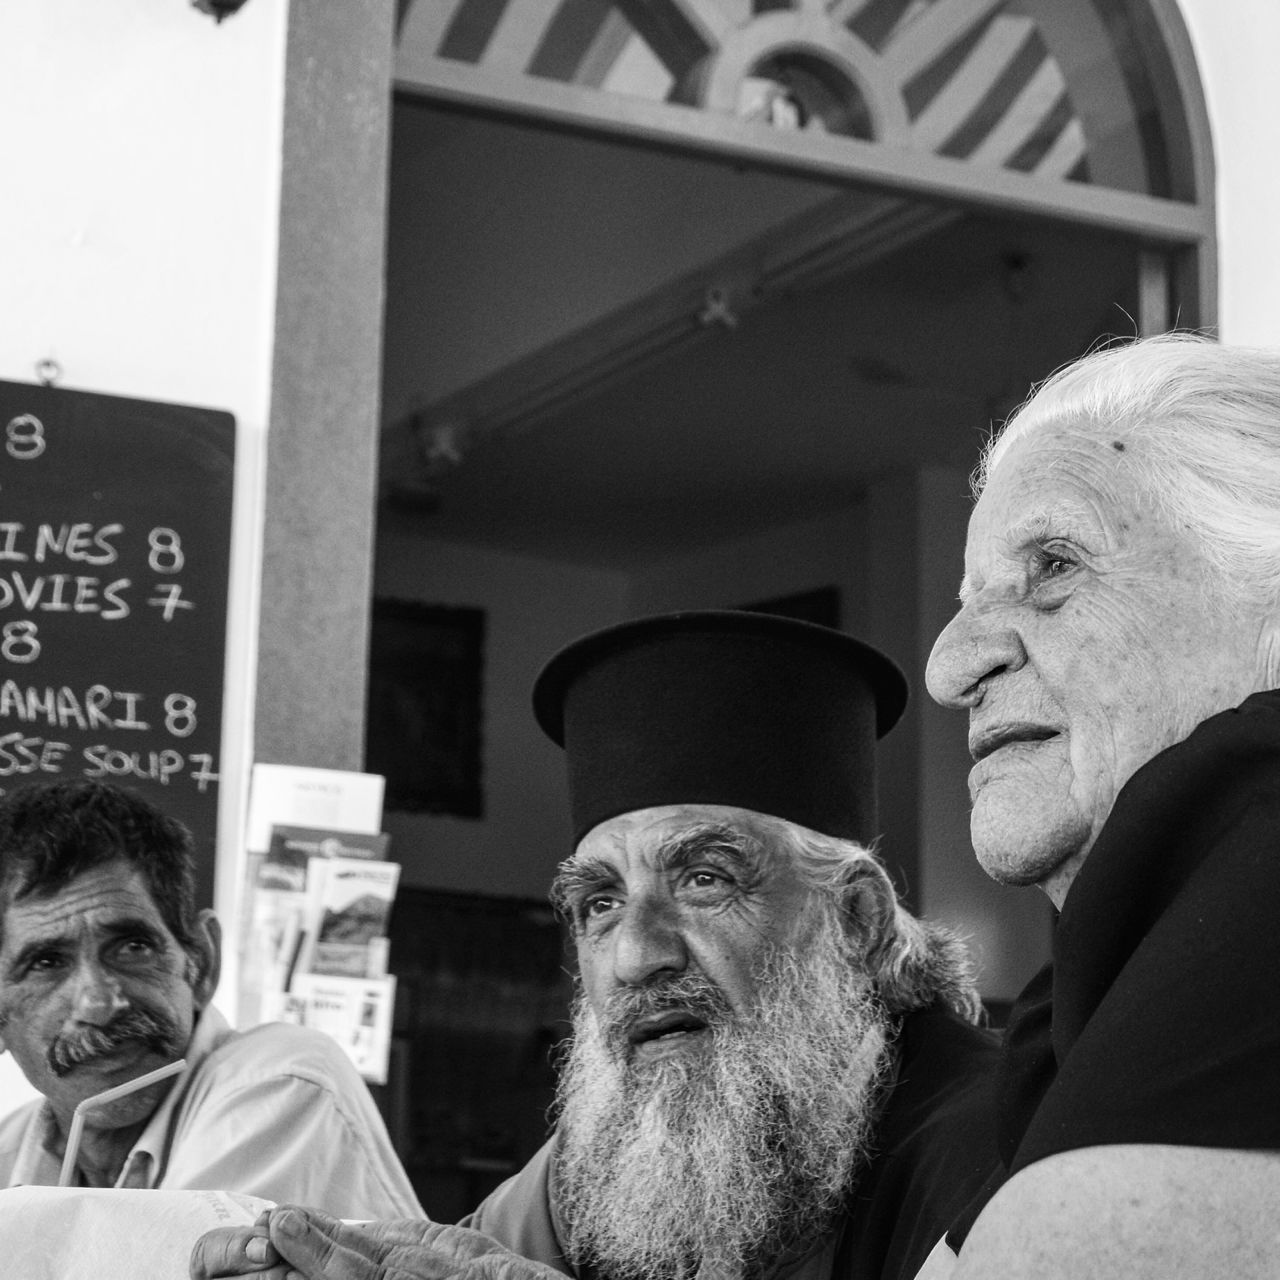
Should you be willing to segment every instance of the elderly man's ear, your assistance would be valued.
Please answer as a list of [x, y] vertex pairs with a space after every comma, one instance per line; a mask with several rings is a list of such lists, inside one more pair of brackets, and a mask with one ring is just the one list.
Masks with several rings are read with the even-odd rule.
[[848, 911], [850, 935], [862, 948], [866, 967], [886, 1008], [893, 1014], [929, 1006], [938, 997], [972, 1020], [978, 1016], [979, 1004], [971, 962], [963, 942], [944, 927], [918, 919], [902, 907], [890, 877], [879, 863], [870, 858], [858, 868], [858, 876], [849, 886]]
[[865, 967], [886, 1007], [893, 1013], [917, 1007], [915, 992], [923, 968], [927, 967], [928, 939], [919, 922], [902, 908], [889, 874], [878, 861], [869, 856], [857, 866], [855, 877], [847, 885], [846, 914], [849, 935], [861, 953]]
[[846, 887], [846, 925], [850, 938], [859, 948], [872, 967], [878, 955], [893, 938], [897, 930], [898, 905], [896, 892], [887, 872], [869, 856], [858, 864], [855, 874]]
[[188, 952], [190, 963], [190, 980], [196, 1010], [203, 1010], [212, 998], [217, 987], [220, 974], [222, 936], [220, 923], [212, 909], [204, 909], [198, 914], [194, 931], [194, 941]]

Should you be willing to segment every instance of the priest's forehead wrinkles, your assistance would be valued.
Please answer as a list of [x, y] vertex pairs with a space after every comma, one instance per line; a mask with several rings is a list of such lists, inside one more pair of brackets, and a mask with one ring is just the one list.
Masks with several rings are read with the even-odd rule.
[[[723, 823], [697, 823], [664, 835], [652, 850], [653, 866], [662, 870], [678, 868], [712, 852], [739, 862], [747, 862], [759, 848], [759, 842], [752, 834], [734, 825]], [[589, 882], [615, 879], [619, 873], [613, 855], [623, 860], [635, 840], [629, 833], [619, 832], [611, 835], [609, 851], [574, 852], [562, 865], [558, 879], [566, 888]]]
[[660, 869], [669, 869], [686, 865], [710, 853], [717, 853], [739, 863], [746, 863], [758, 849], [758, 843], [751, 834], [736, 826], [724, 823], [702, 823], [675, 832], [663, 840], [656, 851], [655, 862]]

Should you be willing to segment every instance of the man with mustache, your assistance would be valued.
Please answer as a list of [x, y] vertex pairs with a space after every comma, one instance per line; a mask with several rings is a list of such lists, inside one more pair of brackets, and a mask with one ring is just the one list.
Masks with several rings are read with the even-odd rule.
[[553, 889], [576, 946], [580, 978], [573, 1047], [561, 1076], [557, 1132], [539, 1154], [458, 1227], [412, 1222], [350, 1226], [296, 1208], [272, 1211], [252, 1235], [218, 1232], [196, 1246], [192, 1276], [245, 1274], [254, 1269], [315, 1280], [402, 1280], [470, 1274], [507, 1280], [747, 1280], [856, 1280], [914, 1276], [994, 1159], [985, 1094], [995, 1041], [972, 1025], [979, 1008], [963, 949], [947, 933], [908, 916], [869, 847], [875, 836], [874, 743], [901, 715], [907, 690], [898, 668], [873, 649], [831, 629], [759, 614], [704, 611], [643, 619], [588, 636], [554, 657], [535, 685], [534, 708], [542, 728], [566, 750], [576, 844]]
[[305, 1199], [347, 1216], [416, 1213], [419, 1206], [364, 1084], [338, 1045], [316, 1032], [275, 1025], [235, 1034], [210, 1004], [219, 973], [220, 933], [214, 912], [195, 910], [192, 840], [185, 828], [130, 792], [97, 781], [63, 780], [21, 787], [0, 800], [0, 1049], [8, 1049], [42, 1098], [0, 1120], [0, 1186], [57, 1185], [73, 1113], [80, 1102], [183, 1057], [185, 1070], [87, 1112], [72, 1182], [97, 1187], [222, 1189], [273, 1199]]

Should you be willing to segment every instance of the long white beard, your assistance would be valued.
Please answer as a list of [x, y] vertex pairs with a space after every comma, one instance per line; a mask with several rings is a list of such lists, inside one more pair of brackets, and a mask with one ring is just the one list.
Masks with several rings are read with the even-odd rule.
[[[834, 917], [801, 956], [774, 954], [763, 976], [757, 1008], [747, 1017], [734, 1016], [722, 994], [700, 974], [685, 975], [637, 993], [620, 993], [600, 1021], [580, 996], [575, 1011], [576, 1037], [560, 1080], [560, 1147], [553, 1193], [568, 1234], [567, 1253], [575, 1265], [589, 1264], [611, 1280], [687, 1280], [702, 1268], [723, 1277], [741, 1277], [766, 1266], [797, 1240], [814, 1241], [831, 1224], [864, 1154], [887, 1053], [887, 1022]], [[708, 1045], [640, 1066], [628, 1063], [623, 1027], [637, 1012], [671, 1003], [693, 1006], [709, 1021]]]

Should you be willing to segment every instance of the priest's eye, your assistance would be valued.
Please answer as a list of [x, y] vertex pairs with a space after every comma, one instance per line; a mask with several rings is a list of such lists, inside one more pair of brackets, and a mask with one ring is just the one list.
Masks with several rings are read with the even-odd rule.
[[586, 921], [601, 918], [610, 914], [617, 909], [620, 904], [618, 899], [614, 894], [596, 893], [583, 899], [578, 905], [576, 914], [580, 921]]
[[704, 869], [698, 869], [690, 872], [687, 878], [688, 882], [692, 887], [702, 889], [719, 887], [728, 883], [728, 878], [721, 873]]

